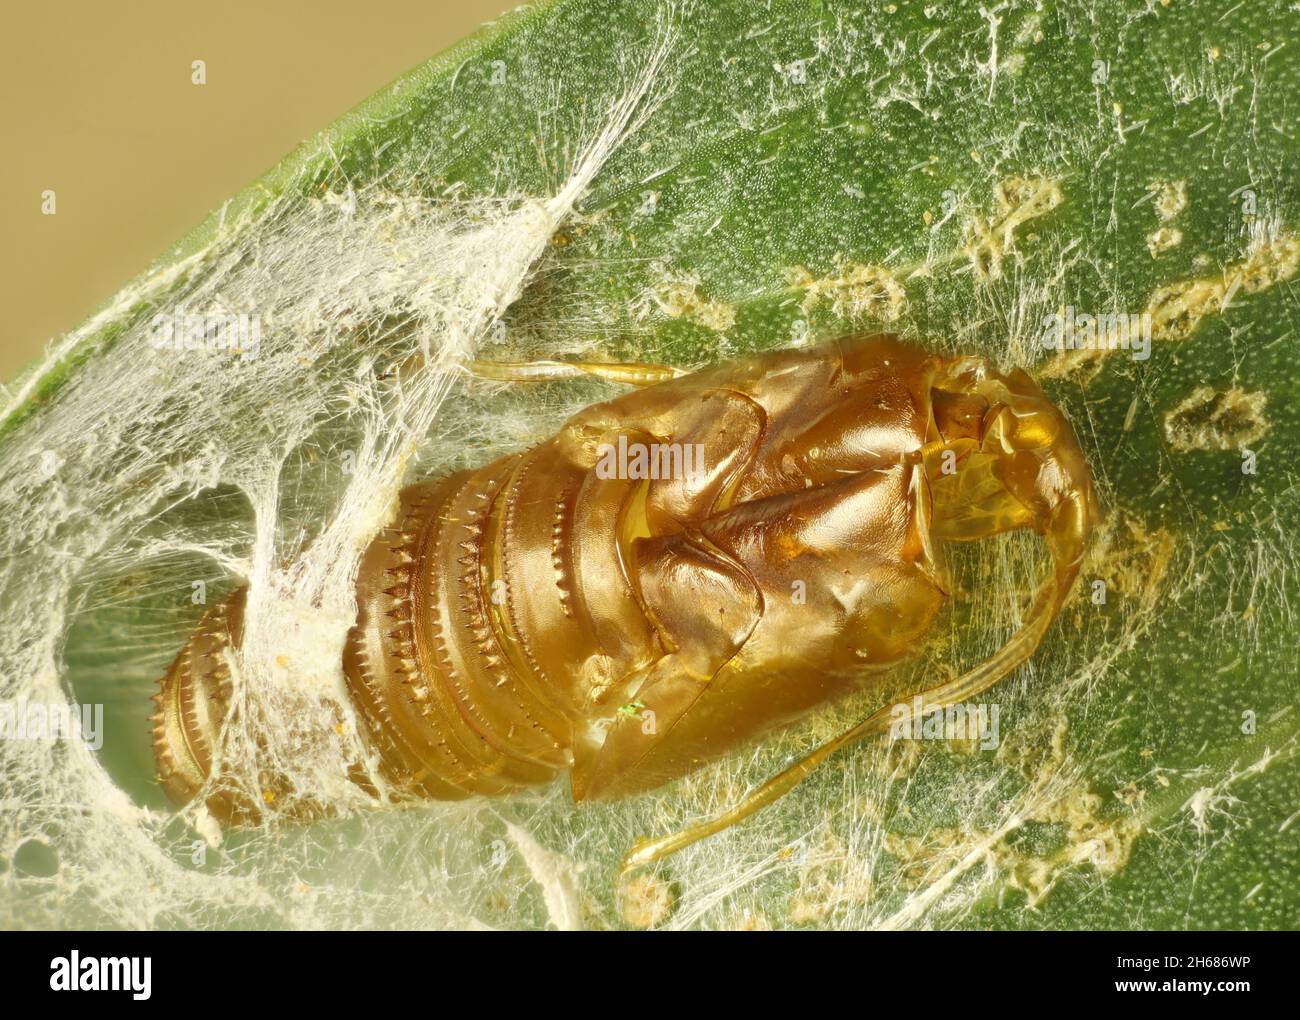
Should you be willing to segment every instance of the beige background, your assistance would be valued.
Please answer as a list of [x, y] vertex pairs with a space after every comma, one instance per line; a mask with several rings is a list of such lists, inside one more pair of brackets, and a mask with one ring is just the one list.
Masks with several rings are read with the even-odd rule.
[[[68, 331], [233, 193], [259, 176], [303, 140], [402, 73], [472, 32], [478, 25], [517, 5], [509, 0], [260, 0], [41, 0], [26, 4], [4, 0], [0, 10], [0, 237], [3, 248], [0, 301], [0, 381], [8, 381], [38, 355], [48, 340]], [[207, 85], [191, 85], [191, 62], [199, 58], [207, 63]], [[41, 193], [56, 191], [57, 214], [41, 214]]]

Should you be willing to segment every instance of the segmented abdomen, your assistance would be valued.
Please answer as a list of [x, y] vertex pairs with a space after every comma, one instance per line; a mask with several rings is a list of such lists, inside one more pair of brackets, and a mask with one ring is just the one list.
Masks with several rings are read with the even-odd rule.
[[[394, 521], [375, 538], [363, 558], [357, 577], [358, 619], [346, 642], [343, 667], [354, 707], [393, 794], [441, 799], [501, 794], [548, 781], [573, 764], [573, 751], [608, 683], [653, 657], [653, 633], [625, 572], [616, 522], [626, 504], [626, 485], [604, 483], [560, 453], [554, 439], [527, 452], [403, 489]], [[169, 795], [182, 802], [194, 797], [209, 773], [212, 755], [202, 753], [224, 718], [228, 703], [211, 699], [220, 649], [243, 602], [243, 589], [211, 612], [163, 679], [160, 716], [155, 717], [155, 750]], [[221, 818], [237, 814], [216, 795], [208, 805]], [[188, 707], [188, 716], [170, 712], [170, 705]]]
[[358, 578], [359, 621], [349, 637], [344, 664], [349, 686], [392, 781], [439, 799], [498, 793], [550, 779], [568, 763], [571, 723], [530, 677], [520, 675], [503, 644], [499, 625], [495, 624], [489, 569], [495, 551], [489, 537], [499, 531], [496, 519], [515, 458], [404, 490], [397, 523], [383, 532], [369, 548]]

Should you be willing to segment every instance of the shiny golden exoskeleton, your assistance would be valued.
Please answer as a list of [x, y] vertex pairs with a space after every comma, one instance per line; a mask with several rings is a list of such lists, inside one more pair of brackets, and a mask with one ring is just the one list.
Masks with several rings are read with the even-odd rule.
[[[923, 711], [969, 699], [1031, 656], [1073, 584], [1098, 509], [1088, 468], [1068, 423], [1024, 372], [999, 373], [982, 357], [940, 357], [889, 336], [851, 336], [818, 346], [754, 356], [685, 375], [652, 366], [477, 365], [490, 378], [546, 379], [584, 371], [644, 386], [579, 413], [551, 439], [523, 453], [403, 490], [393, 522], [370, 545], [357, 580], [358, 618], [343, 659], [350, 693], [389, 784], [409, 796], [445, 799], [506, 793], [569, 773], [575, 801], [617, 797], [656, 788], [862, 687], [919, 647], [946, 599], [941, 545], [1029, 527], [1043, 534], [1055, 563], [1021, 629], [991, 659], [950, 683], [923, 692]], [[235, 803], [211, 774], [213, 730], [229, 711], [220, 645], [239, 639], [240, 594], [212, 611], [164, 678], [154, 741], [164, 785], [180, 801], [203, 791], [219, 818], [255, 816], [256, 805]], [[629, 863], [652, 860], [739, 820], [784, 793], [834, 750], [888, 725], [889, 706], [790, 768], [717, 819], [636, 849]]]

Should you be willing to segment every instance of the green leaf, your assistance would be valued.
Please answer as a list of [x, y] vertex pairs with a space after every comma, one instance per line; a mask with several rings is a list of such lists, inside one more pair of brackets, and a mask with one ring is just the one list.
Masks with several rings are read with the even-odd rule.
[[[4, 696], [107, 702], [108, 732], [99, 760], [1, 744], [0, 797], [21, 803], [0, 881], [0, 915], [22, 924], [547, 924], [729, 926], [1288, 928], [1300, 921], [1296, 600], [1300, 509], [1292, 450], [1300, 427], [1295, 274], [1300, 261], [1297, 12], [1281, 0], [1236, 5], [1118, 0], [1079, 4], [723, 2], [683, 6], [556, 0], [511, 17], [403, 78], [305, 146], [219, 212], [27, 376], [0, 422], [5, 509]], [[759, 818], [674, 856], [630, 893], [616, 889], [617, 861], [634, 837], [690, 824], [885, 701], [986, 656], [1014, 627], [1043, 563], [1034, 539], [1018, 535], [960, 553], [953, 606], [914, 665], [892, 681], [747, 754], [646, 798], [575, 810], [563, 786], [499, 804], [357, 814], [312, 826], [231, 835], [200, 864], [191, 859], [192, 830], [163, 813], [144, 740], [147, 689], [194, 624], [193, 579], [223, 588], [358, 500], [340, 456], [384, 461], [361, 441], [382, 421], [413, 444], [385, 462], [427, 476], [545, 438], [574, 409], [617, 390], [584, 381], [518, 391], [460, 381], [445, 366], [458, 351], [506, 360], [575, 355], [691, 366], [852, 330], [896, 331], [940, 352], [977, 352], [1036, 374], [1076, 426], [1108, 511], [1077, 591], [1033, 662], [989, 694], [999, 707], [1000, 747], [990, 753], [957, 741], [866, 746], [840, 756]], [[151, 319], [184, 303], [265, 316], [258, 357], [142, 359]], [[1152, 316], [1150, 351], [1055, 352], [1043, 347], [1044, 323], [1064, 311]], [[431, 381], [397, 412], [368, 381], [421, 352]], [[54, 846], [62, 867], [37, 890], [12, 862], [24, 839]]]

